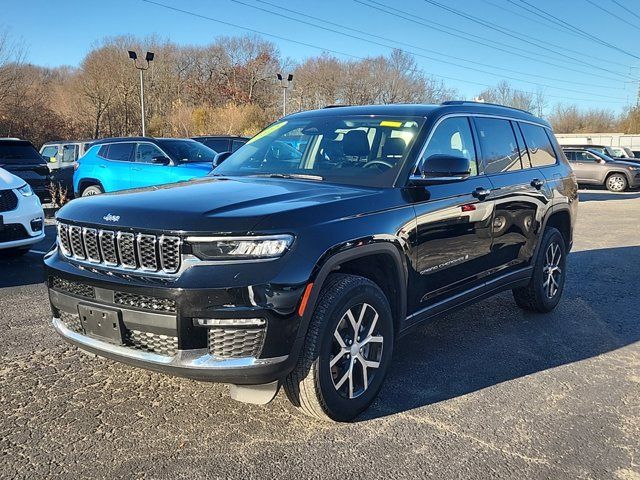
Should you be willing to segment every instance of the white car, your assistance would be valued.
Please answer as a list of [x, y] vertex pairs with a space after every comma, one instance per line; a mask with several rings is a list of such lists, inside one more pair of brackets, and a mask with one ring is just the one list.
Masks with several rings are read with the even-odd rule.
[[44, 239], [44, 213], [39, 198], [33, 192], [30, 186], [22, 179], [0, 168], [0, 254], [20, 255], [28, 252], [32, 245]]

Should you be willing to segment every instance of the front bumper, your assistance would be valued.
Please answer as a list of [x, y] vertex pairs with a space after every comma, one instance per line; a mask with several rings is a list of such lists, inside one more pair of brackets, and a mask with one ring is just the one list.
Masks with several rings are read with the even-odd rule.
[[36, 195], [25, 197], [18, 194], [18, 204], [15, 210], [0, 212], [3, 219], [4, 229], [0, 227], [0, 249], [22, 247], [35, 244], [43, 240], [45, 236], [44, 225], [44, 213], [39, 200]]

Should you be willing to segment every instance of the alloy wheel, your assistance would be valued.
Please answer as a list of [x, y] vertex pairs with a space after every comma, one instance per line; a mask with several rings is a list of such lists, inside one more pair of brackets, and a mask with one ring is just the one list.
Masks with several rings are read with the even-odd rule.
[[562, 258], [562, 251], [559, 244], [552, 242], [548, 247], [545, 254], [545, 265], [543, 269], [543, 289], [548, 298], [551, 299], [556, 295], [560, 287], [562, 272], [560, 265]]
[[621, 176], [617, 175], [612, 175], [608, 180], [608, 185], [611, 190], [616, 191], [622, 191], [625, 189], [626, 185], [625, 186], [625, 181]]
[[364, 303], [352, 307], [342, 316], [334, 331], [329, 362], [329, 367], [334, 387], [341, 396], [348, 399], [353, 399], [363, 394], [371, 383], [380, 365], [382, 355], [384, 339], [378, 329], [378, 322], [379, 314], [371, 305]]

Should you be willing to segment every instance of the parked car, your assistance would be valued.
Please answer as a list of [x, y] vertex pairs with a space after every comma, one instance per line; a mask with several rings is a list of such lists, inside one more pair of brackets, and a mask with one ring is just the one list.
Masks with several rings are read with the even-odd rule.
[[32, 245], [44, 239], [44, 213], [38, 197], [34, 192], [29, 184], [19, 177], [0, 167], [0, 253], [4, 255], [21, 255], [29, 251]]
[[570, 145], [562, 145], [562, 149], [589, 149], [603, 154], [612, 159], [626, 159], [627, 157], [626, 151], [619, 147], [615, 147], [602, 145], [578, 144]]
[[217, 153], [234, 152], [249, 141], [249, 137], [233, 136], [197, 136], [191, 138], [205, 145], [213, 150]]
[[189, 180], [207, 175], [213, 168], [216, 152], [202, 144], [190, 139], [135, 137], [101, 139], [93, 143], [78, 165], [73, 177], [75, 196], [87, 196], [126, 189], [154, 186]]
[[[372, 404], [392, 363], [396, 338], [421, 323], [505, 290], [512, 290], [517, 305], [526, 310], [545, 313], [555, 309], [563, 292], [578, 202], [576, 180], [547, 122], [521, 110], [475, 102], [450, 102], [440, 105], [386, 105], [332, 108], [293, 114], [271, 125], [226, 160], [209, 177], [184, 184], [75, 200], [58, 212], [58, 245], [45, 258], [54, 327], [63, 338], [87, 351], [130, 364], [171, 374], [231, 384], [231, 397], [247, 402], [267, 403], [283, 385], [291, 401], [305, 413], [323, 419], [350, 420]], [[289, 135], [306, 135], [306, 147], [300, 152], [286, 143]], [[299, 152], [294, 163], [291, 150]]]
[[28, 141], [15, 138], [0, 138], [0, 168], [3, 168], [21, 178], [29, 184], [31, 188], [44, 204], [52, 199], [49, 190], [49, 186], [51, 179], [50, 173], [45, 161], [32, 144]]
[[68, 194], [73, 194], [73, 174], [76, 167], [78, 159], [84, 155], [94, 140], [81, 140], [79, 141], [53, 141], [43, 144], [40, 150], [40, 154], [44, 157], [51, 174], [52, 181], [58, 184], [68, 192]]
[[614, 192], [620, 192], [640, 186], [640, 164], [611, 158], [595, 149], [564, 148], [564, 152], [575, 174], [579, 184], [606, 186], [607, 189]]

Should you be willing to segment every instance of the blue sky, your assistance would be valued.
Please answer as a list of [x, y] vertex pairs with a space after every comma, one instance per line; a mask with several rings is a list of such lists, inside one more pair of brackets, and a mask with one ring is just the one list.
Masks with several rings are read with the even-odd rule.
[[[584, 107], [600, 107], [620, 111], [626, 103], [635, 103], [640, 66], [640, 2], [633, 0], [487, 0], [334, 0], [316, 1], [258, 0], [153, 0], [159, 3], [229, 23], [304, 43], [308, 45], [265, 36], [276, 43], [283, 55], [296, 59], [319, 54], [324, 49], [355, 57], [388, 54], [393, 46], [414, 53], [420, 67], [469, 97], [505, 78], [516, 88], [526, 91], [543, 90], [549, 103], [574, 103]], [[76, 0], [0, 0], [0, 27], [8, 28], [12, 36], [23, 41], [28, 50], [27, 61], [43, 66], [78, 65], [94, 43], [107, 36], [134, 34], [140, 37], [154, 34], [182, 45], [211, 43], [218, 35], [243, 35], [246, 30], [173, 10], [141, 0], [80, 1]], [[530, 13], [537, 8], [577, 27], [581, 33], [572, 32]], [[369, 40], [360, 40], [300, 22], [319, 23], [292, 12], [300, 12], [332, 22], [318, 25]], [[480, 19], [484, 25], [446, 10], [430, 1]], [[606, 46], [580, 35], [587, 34], [611, 45]], [[437, 30], [441, 28], [468, 38], [460, 38]], [[274, 15], [247, 5], [278, 12]], [[353, 29], [372, 33], [368, 38]], [[296, 17], [298, 22], [283, 16]]]

